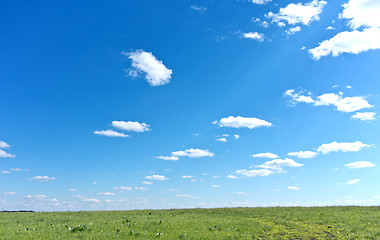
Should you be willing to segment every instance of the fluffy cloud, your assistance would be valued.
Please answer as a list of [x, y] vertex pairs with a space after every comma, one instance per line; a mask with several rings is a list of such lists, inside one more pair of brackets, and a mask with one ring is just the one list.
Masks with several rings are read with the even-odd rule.
[[288, 186], [289, 191], [290, 190], [294, 190], [295, 191], [301, 189], [298, 187], [292, 186]]
[[264, 35], [262, 33], [254, 32], [250, 32], [246, 33], [243, 33], [243, 37], [248, 39], [252, 39], [262, 42], [264, 39]]
[[268, 152], [264, 153], [260, 153], [252, 155], [251, 157], [256, 158], [268, 158], [272, 159], [274, 158], [278, 158], [280, 157], [276, 154]]
[[233, 175], [229, 175], [225, 177], [231, 179], [236, 179], [240, 177], [238, 177]]
[[301, 151], [297, 152], [292, 152], [288, 153], [288, 156], [294, 156], [298, 158], [311, 158], [315, 157], [318, 153], [311, 151]]
[[148, 185], [152, 185], [154, 183], [151, 182], [145, 181], [141, 183]]
[[0, 140], [0, 148], [8, 148], [11, 146], [5, 142]]
[[281, 171], [282, 169], [282, 167], [300, 167], [304, 165], [299, 163], [298, 163], [291, 159], [287, 158], [285, 159], [276, 159], [269, 161], [265, 162], [265, 163], [258, 166], [260, 168], [277, 170]]
[[357, 112], [357, 113], [351, 116], [354, 119], [356, 119], [364, 121], [370, 121], [375, 120], [375, 117], [376, 113], [374, 112]]
[[56, 180], [56, 179], [55, 177], [41, 176], [36, 176], [29, 179], [32, 180], [42, 182], [46, 182], [54, 180]]
[[234, 172], [237, 174], [238, 174], [242, 175], [246, 177], [266, 176], [268, 176], [274, 173], [273, 171], [266, 169], [255, 169], [251, 170], [241, 169], [243, 170], [238, 170]]
[[14, 154], [10, 154], [2, 150], [0, 150], [0, 159], [1, 157], [6, 158], [13, 158], [16, 156]]
[[369, 147], [371, 146], [366, 144], [365, 144], [359, 141], [353, 142], [352, 143], [348, 142], [343, 142], [339, 143], [335, 141], [334, 142], [327, 144], [323, 144], [319, 147], [318, 147], [317, 151], [322, 153], [325, 154], [332, 152], [336, 152], [340, 151], [345, 152], [356, 152], [364, 148]]
[[169, 178], [164, 177], [166, 176], [158, 175], [154, 175], [150, 176], [146, 176], [145, 179], [153, 180], [162, 181], [169, 180]]
[[103, 130], [101, 131], [94, 131], [94, 134], [110, 137], [130, 137], [130, 135], [126, 135], [126, 134], [111, 130]]
[[336, 107], [336, 110], [343, 112], [352, 112], [364, 109], [374, 107], [369, 104], [365, 97], [360, 96], [350, 97], [344, 97], [340, 96], [344, 93], [337, 94], [335, 93], [326, 93], [319, 96], [314, 100], [309, 92], [308, 95], [303, 95], [303, 90], [297, 93], [292, 89], [285, 91], [284, 96], [290, 98], [290, 102], [294, 105], [299, 102], [314, 104], [314, 106], [327, 106], [331, 105]]
[[360, 182], [360, 180], [358, 179], [354, 179], [347, 181], [346, 185], [347, 184], [351, 185], [352, 184], [356, 184]]
[[136, 190], [139, 190], [144, 191], [148, 189], [145, 187], [135, 187]]
[[166, 160], [175, 161], [179, 160], [179, 157], [175, 156], [159, 156], [155, 158]]
[[239, 116], [235, 117], [234, 116], [230, 116], [226, 118], [221, 118], [218, 123], [218, 121], [214, 122], [214, 124], [218, 124], [221, 127], [241, 128], [247, 128], [251, 129], [259, 127], [264, 127], [262, 126], [269, 127], [273, 124], [264, 120], [253, 117], [243, 117]]
[[343, 5], [344, 9], [340, 17], [345, 18], [349, 20], [349, 24], [351, 28], [356, 29], [360, 27], [380, 27], [380, 2], [377, 0], [350, 0], [345, 4]]
[[294, 89], [290, 89], [286, 91], [285, 90], [284, 95], [285, 97], [289, 97], [291, 100], [289, 101], [293, 104], [295, 104], [299, 102], [310, 103], [314, 103], [315, 101], [310, 95], [312, 94], [310, 93], [306, 93], [309, 95], [305, 95], [303, 94], [304, 92], [303, 90], [297, 93]]
[[364, 168], [376, 166], [374, 164], [368, 161], [356, 161], [358, 162], [354, 162], [347, 164], [345, 164], [346, 167], [353, 168]]
[[130, 187], [120, 186], [122, 187], [116, 187], [112, 188], [115, 190], [122, 191], [130, 191], [133, 189]]
[[191, 158], [211, 157], [215, 156], [214, 155], [214, 153], [213, 153], [208, 150], [196, 149], [191, 148], [183, 151], [178, 151], [172, 152], [172, 155], [175, 156], [180, 157], [185, 156]]
[[83, 202], [92, 203], [98, 203], [102, 202], [98, 199], [93, 198], [89, 198], [82, 196], [78, 195], [75, 197], [79, 199], [79, 201]]
[[172, 74], [172, 70], [167, 68], [161, 61], [157, 60], [155, 56], [150, 52], [146, 52], [142, 50], [136, 50], [135, 52], [125, 53], [126, 52], [121, 53], [127, 56], [132, 60], [132, 68], [129, 72], [129, 76], [138, 76], [139, 73], [145, 73], [145, 77], [148, 82], [152, 87], [157, 86], [164, 85], [170, 83], [171, 76]]
[[239, 139], [240, 137], [240, 135], [234, 135], [235, 140], [236, 139]]
[[279, 13], [270, 12], [265, 16], [272, 19], [272, 22], [276, 22], [278, 25], [283, 26], [285, 21], [289, 24], [293, 25], [300, 24], [309, 25], [313, 21], [319, 20], [320, 18], [319, 16], [322, 12], [323, 7], [328, 3], [324, 1], [313, 0], [313, 1], [304, 4], [300, 3], [296, 4], [292, 3], [288, 5], [284, 8], [280, 8]]
[[380, 27], [374, 27], [372, 28], [368, 28], [361, 31], [353, 30], [355, 31], [348, 31], [340, 32], [330, 39], [326, 40], [322, 42], [316, 47], [308, 50], [309, 52], [315, 60], [319, 60], [321, 57], [331, 55], [334, 57], [338, 56], [343, 53], [357, 54], [365, 51], [372, 50], [380, 48]]
[[285, 32], [289, 35], [295, 34], [295, 33], [300, 31], [302, 29], [298, 26], [291, 28]]
[[143, 132], [150, 131], [150, 125], [143, 123], [128, 121], [112, 121], [112, 125], [113, 127], [121, 129], [127, 131], [139, 132]]
[[[349, 26], [355, 31], [345, 31], [337, 34], [333, 37], [320, 43], [318, 47], [309, 50], [315, 60], [319, 60], [321, 57], [330, 55], [335, 56], [345, 53], [357, 54], [369, 50], [380, 49], [380, 2], [377, 0], [349, 0], [348, 3], [343, 5], [344, 9], [339, 18], [347, 19]], [[360, 31], [354, 30], [364, 26], [364, 30]]]
[[67, 190], [73, 192], [79, 191], [77, 189], [71, 188]]

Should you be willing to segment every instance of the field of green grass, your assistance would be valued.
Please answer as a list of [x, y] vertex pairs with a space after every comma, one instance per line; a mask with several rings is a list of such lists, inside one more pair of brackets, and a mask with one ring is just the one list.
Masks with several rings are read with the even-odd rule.
[[380, 239], [380, 207], [315, 207], [311, 208], [289, 207], [277, 207], [275, 208], [238, 208], [204, 209], [154, 210], [114, 211], [80, 212], [48, 212], [14, 213], [4, 212], [0, 213], [0, 239], [151, 239], [155, 238], [168, 239]]

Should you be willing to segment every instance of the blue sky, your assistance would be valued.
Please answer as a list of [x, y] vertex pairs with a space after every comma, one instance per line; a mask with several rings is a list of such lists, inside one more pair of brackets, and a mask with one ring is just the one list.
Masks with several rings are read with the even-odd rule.
[[0, 5], [0, 48], [2, 53], [0, 57], [0, 205], [1, 209], [66, 210], [132, 209], [158, 208], [309, 205], [378, 205], [380, 201], [379, 180], [379, 124], [377, 110], [379, 103], [380, 77], [380, 6], [377, 0], [317, 1], [236, 0], [198, 1], [117, 0], [113, 1], [3, 1]]

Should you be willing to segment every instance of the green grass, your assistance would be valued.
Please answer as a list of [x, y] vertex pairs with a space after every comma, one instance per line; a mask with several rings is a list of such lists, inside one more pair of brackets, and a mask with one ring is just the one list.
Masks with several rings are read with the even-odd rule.
[[150, 239], [154, 238], [167, 239], [380, 239], [380, 207], [317, 207], [309, 208], [291, 207], [287, 208], [281, 207], [274, 208], [242, 208], [167, 210], [109, 211], [87, 212], [50, 212], [28, 213], [0, 213], [0, 239]]

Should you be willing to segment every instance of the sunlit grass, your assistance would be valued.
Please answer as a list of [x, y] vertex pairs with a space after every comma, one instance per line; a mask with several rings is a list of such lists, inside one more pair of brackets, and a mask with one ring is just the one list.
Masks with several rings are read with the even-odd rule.
[[4, 213], [0, 213], [0, 239], [111, 239], [115, 238], [124, 239], [149, 239], [153, 238], [170, 239], [380, 239], [380, 207], [323, 207], [307, 208], [291, 207], [287, 208], [280, 207], [276, 208], [239, 208], [205, 209], [154, 210], [79, 212]]

